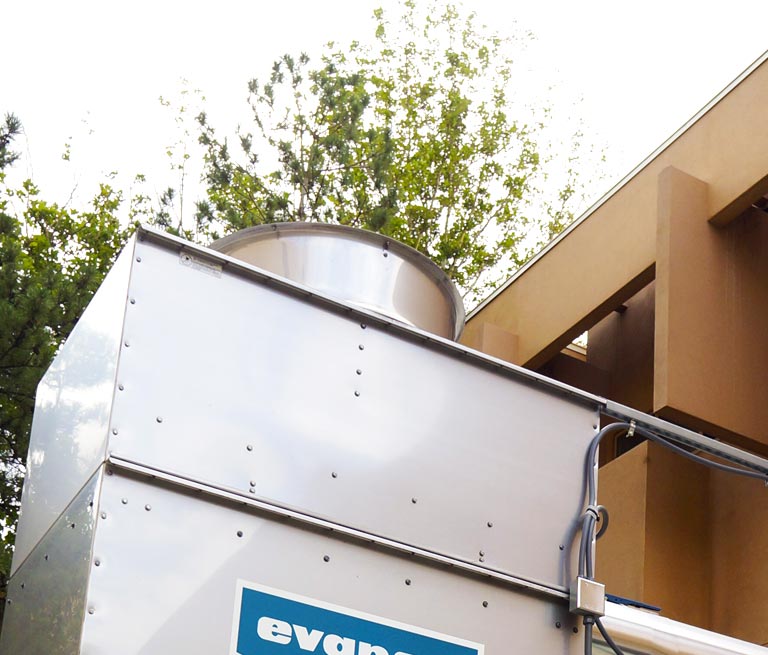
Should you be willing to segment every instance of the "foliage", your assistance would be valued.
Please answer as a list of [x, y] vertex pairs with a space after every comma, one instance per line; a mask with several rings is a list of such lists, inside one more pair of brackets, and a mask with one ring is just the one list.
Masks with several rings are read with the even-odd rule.
[[227, 140], [220, 138], [204, 112], [199, 115], [200, 141], [205, 148], [206, 201], [198, 204], [197, 230], [212, 237], [252, 225], [287, 220], [336, 222], [381, 232], [408, 244], [434, 259], [472, 300], [484, 294], [570, 221], [576, 186], [574, 161], [570, 159], [554, 201], [540, 200], [549, 161], [542, 153], [548, 110], [530, 112], [510, 95], [515, 85], [514, 65], [506, 53], [511, 44], [478, 26], [473, 15], [463, 15], [455, 8], [407, 1], [399, 24], [392, 26], [382, 9], [375, 12], [375, 44], [368, 48], [354, 42], [347, 50], [329, 43], [318, 66], [311, 66], [308, 55], [280, 57], [265, 84], [253, 79], [249, 84], [249, 100], [253, 116], [252, 130], [238, 129], [239, 146], [233, 155]]
[[[86, 211], [67, 209], [43, 201], [36, 186], [29, 179], [14, 189], [7, 184], [4, 169], [17, 158], [10, 145], [22, 128], [17, 118], [8, 115], [0, 132], [0, 597], [2, 600], [9, 573], [15, 522], [18, 516], [20, 491], [28, 445], [36, 386], [62, 342], [69, 333], [113, 262], [119, 248], [124, 244], [127, 234], [116, 217], [122, 194], [103, 183]], [[0, 619], [4, 604], [0, 601]]]

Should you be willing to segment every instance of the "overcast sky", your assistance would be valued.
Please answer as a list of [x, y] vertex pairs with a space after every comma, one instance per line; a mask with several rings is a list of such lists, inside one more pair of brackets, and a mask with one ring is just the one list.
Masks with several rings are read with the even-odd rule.
[[[370, 38], [373, 8], [394, 6], [392, 1], [284, 0], [277, 2], [140, 0], [124, 3], [89, 0], [52, 1], [26, 0], [2, 4], [4, 65], [0, 90], [0, 112], [14, 112], [22, 119], [26, 134], [19, 146], [26, 156], [17, 174], [32, 175], [48, 196], [64, 202], [76, 183], [81, 191], [96, 183], [105, 172], [119, 170], [125, 179], [140, 171], [159, 181], [168, 175], [164, 148], [176, 139], [172, 113], [160, 106], [158, 96], [177, 97], [182, 77], [205, 93], [209, 110], [218, 126], [233, 127], [244, 114], [247, 79], [266, 74], [272, 61], [284, 52], [318, 53], [323, 42]], [[541, 0], [534, 2], [475, 0], [464, 5], [477, 11], [480, 20], [504, 35], [520, 29], [531, 30], [537, 37], [525, 56], [525, 63], [542, 82], [555, 84], [555, 108], [583, 116], [586, 138], [605, 151], [608, 164], [603, 191], [639, 162], [768, 48], [763, 28], [768, 8], [766, 0], [732, 0], [728, 2], [693, 2], [689, 0], [646, 0], [642, 2]], [[69, 166], [62, 163], [61, 154], [71, 136], [73, 157]]]

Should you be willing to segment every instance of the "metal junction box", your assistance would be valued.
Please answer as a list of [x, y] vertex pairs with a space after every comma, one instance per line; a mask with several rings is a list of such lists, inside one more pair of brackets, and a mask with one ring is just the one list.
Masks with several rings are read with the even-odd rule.
[[257, 641], [271, 654], [381, 655], [441, 653], [579, 653], [583, 648], [575, 617], [568, 613], [568, 584], [577, 574], [573, 538], [582, 509], [585, 452], [596, 431], [600, 400], [413, 328], [336, 301], [231, 258], [149, 230], [140, 230], [121, 256], [39, 386], [5, 625], [0, 645], [2, 653], [86, 655], [254, 653]]

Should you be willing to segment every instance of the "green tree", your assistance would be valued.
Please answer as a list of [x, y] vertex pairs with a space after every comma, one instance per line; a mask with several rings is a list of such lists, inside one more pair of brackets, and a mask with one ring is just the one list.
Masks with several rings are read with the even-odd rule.
[[107, 184], [102, 184], [87, 210], [79, 211], [44, 202], [35, 184], [28, 180], [17, 187], [8, 184], [6, 170], [18, 157], [11, 149], [13, 140], [20, 132], [22, 126], [16, 117], [8, 115], [0, 128], [0, 624], [11, 560], [13, 542], [37, 384], [112, 264], [119, 249], [124, 245], [127, 233], [120, 225], [116, 213], [123, 197]]
[[381, 232], [408, 244], [430, 257], [446, 271], [470, 300], [477, 299], [509, 274], [570, 221], [577, 190], [574, 157], [569, 158], [551, 202], [541, 195], [552, 163], [543, 152], [549, 109], [527, 114], [514, 97], [515, 68], [507, 53], [509, 43], [478, 26], [474, 15], [462, 15], [455, 7], [405, 1], [399, 24], [392, 26], [382, 9], [375, 12], [375, 42], [368, 48], [356, 42], [346, 49], [330, 44], [315, 68], [305, 54], [278, 58], [266, 83], [252, 80], [248, 87], [254, 125], [238, 130], [238, 146], [233, 154], [227, 140], [220, 138], [204, 113], [199, 114], [200, 140], [205, 149], [206, 200], [198, 204], [196, 230], [212, 237], [253, 225], [288, 220], [336, 222]]

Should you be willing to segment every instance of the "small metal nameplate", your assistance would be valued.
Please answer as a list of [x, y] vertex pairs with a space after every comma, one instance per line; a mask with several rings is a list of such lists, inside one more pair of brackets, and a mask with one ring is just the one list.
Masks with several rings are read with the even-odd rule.
[[217, 277], [221, 277], [223, 266], [193, 255], [187, 252], [181, 252], [179, 259], [181, 264], [189, 267], [201, 272]]

